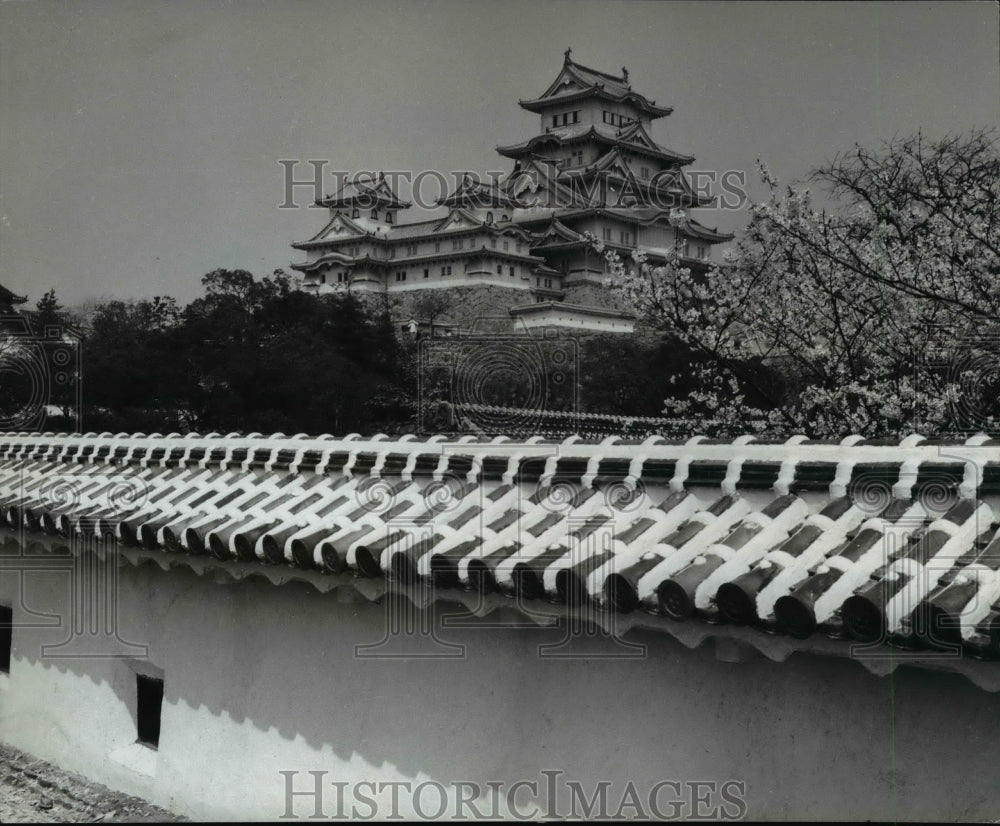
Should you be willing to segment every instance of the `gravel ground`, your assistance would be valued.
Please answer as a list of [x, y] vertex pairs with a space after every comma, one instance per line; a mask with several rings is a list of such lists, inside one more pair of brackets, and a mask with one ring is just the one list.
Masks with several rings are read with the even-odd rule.
[[114, 791], [7, 746], [0, 744], [0, 823], [21, 823], [32, 822], [55, 823], [80, 822], [172, 822], [184, 819], [142, 800]]

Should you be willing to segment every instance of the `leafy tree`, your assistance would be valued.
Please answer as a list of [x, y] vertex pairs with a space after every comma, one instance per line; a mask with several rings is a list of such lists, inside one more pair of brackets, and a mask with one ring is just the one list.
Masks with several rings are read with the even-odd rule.
[[430, 290], [418, 296], [415, 300], [413, 306], [414, 317], [429, 324], [430, 335], [434, 336], [434, 324], [448, 313], [452, 307], [452, 299], [442, 291]]
[[83, 363], [85, 378], [85, 401], [84, 420], [88, 429], [147, 431], [177, 430], [190, 420], [188, 398], [195, 384], [195, 377], [188, 372], [184, 354], [178, 350], [175, 332], [178, 326], [176, 303], [172, 298], [157, 297], [152, 300], [129, 301], [113, 300], [97, 306], [92, 313], [84, 342]]
[[215, 270], [204, 277], [205, 294], [181, 310], [172, 298], [161, 297], [140, 301], [106, 301], [96, 307], [90, 319], [86, 345], [88, 428], [152, 431], [165, 430], [292, 432], [319, 433], [394, 429], [407, 414], [406, 378], [392, 327], [384, 316], [370, 316], [358, 300], [345, 294], [316, 296], [296, 289], [293, 281], [280, 270], [259, 281], [246, 271]]
[[61, 325], [64, 319], [63, 307], [58, 300], [54, 289], [49, 289], [36, 303], [36, 311], [32, 320], [34, 329], [36, 335], [44, 335], [45, 328]]

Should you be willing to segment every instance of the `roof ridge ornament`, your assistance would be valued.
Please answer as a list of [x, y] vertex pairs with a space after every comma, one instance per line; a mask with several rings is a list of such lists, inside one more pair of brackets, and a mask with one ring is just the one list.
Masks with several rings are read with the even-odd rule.
[[568, 47], [564, 53], [564, 66], [570, 64], [571, 60], [570, 56], [572, 51], [572, 47]]

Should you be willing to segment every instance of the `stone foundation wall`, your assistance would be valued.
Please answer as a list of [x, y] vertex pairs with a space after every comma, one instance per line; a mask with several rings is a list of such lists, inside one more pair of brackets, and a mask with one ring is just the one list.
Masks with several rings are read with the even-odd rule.
[[490, 329], [495, 329], [499, 320], [504, 321], [503, 330], [508, 331], [513, 330], [509, 307], [531, 303], [534, 299], [531, 293], [522, 289], [511, 289], [493, 285], [470, 287], [440, 288], [429, 290], [416, 290], [386, 295], [387, 307], [395, 323], [401, 323], [413, 317], [426, 317], [426, 313], [420, 311], [420, 301], [447, 301], [447, 306], [434, 321], [459, 325], [464, 329], [471, 327], [480, 319], [485, 323], [490, 323]]
[[[427, 319], [431, 314], [423, 304], [446, 305], [434, 319], [435, 323], [457, 326], [463, 330], [472, 329], [507, 333], [517, 331], [509, 312], [510, 308], [535, 303], [535, 296], [527, 290], [506, 288], [498, 285], [485, 284], [480, 286], [467, 286], [384, 293], [359, 291], [354, 294], [374, 315], [388, 312], [395, 328], [412, 318]], [[596, 284], [582, 283], [567, 290], [564, 300], [567, 304], [622, 310], [626, 308], [605, 288]], [[587, 336], [600, 333], [596, 331], [567, 329], [566, 333], [576, 336]]]
[[587, 282], [582, 282], [566, 287], [564, 299], [565, 303], [587, 306], [592, 306], [609, 309], [621, 310], [626, 309], [608, 288], [598, 284]]

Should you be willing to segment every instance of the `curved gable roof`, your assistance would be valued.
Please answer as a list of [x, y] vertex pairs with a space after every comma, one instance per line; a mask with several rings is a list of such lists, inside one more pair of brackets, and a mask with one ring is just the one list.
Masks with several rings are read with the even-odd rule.
[[563, 102], [568, 102], [590, 96], [596, 96], [616, 101], [629, 103], [652, 117], [662, 117], [668, 115], [673, 111], [671, 107], [658, 107], [644, 96], [632, 90], [627, 70], [623, 68], [621, 76], [609, 74], [572, 61], [569, 56], [571, 50], [567, 50], [563, 66], [556, 78], [541, 96], [535, 99], [518, 101], [522, 107], [530, 111], [541, 111]]

